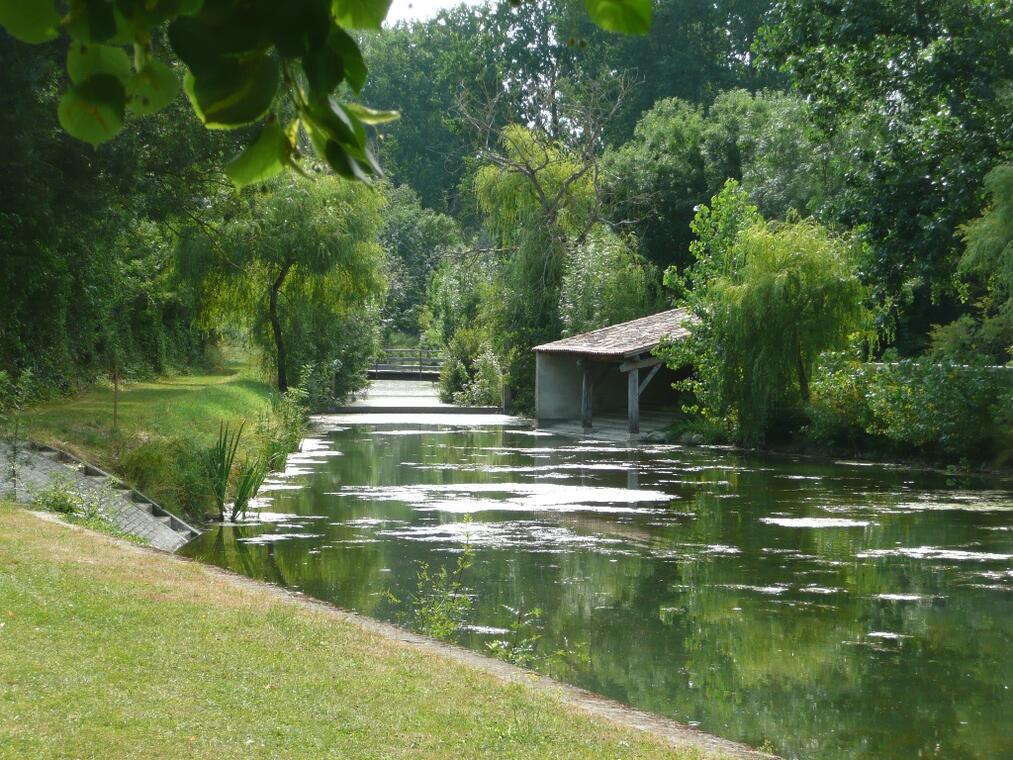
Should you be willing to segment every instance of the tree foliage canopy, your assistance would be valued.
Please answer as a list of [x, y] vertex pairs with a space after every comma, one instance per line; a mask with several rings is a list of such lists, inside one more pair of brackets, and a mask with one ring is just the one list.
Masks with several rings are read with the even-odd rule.
[[947, 327], [934, 329], [934, 345], [948, 332], [950, 338], [956, 337], [964, 344], [956, 351], [941, 351], [946, 357], [966, 360], [969, 355], [984, 356], [993, 362], [1007, 362], [1013, 359], [1013, 164], [1001, 164], [986, 175], [985, 184], [991, 202], [982, 215], [965, 225], [961, 231], [966, 247], [958, 266], [959, 274], [970, 283], [978, 297], [973, 301], [974, 315], [966, 314]]
[[991, 203], [982, 216], [968, 223], [962, 230], [966, 250], [960, 261], [960, 271], [966, 275], [978, 277], [985, 281], [993, 299], [995, 308], [1010, 308], [1010, 301], [1013, 297], [1013, 164], [1005, 164], [997, 167], [986, 176], [985, 185], [990, 195]]
[[657, 286], [658, 280], [656, 269], [636, 252], [636, 241], [625, 238], [602, 225], [596, 225], [584, 240], [573, 245], [568, 256], [561, 283], [559, 311], [564, 334], [575, 334], [630, 320], [649, 313], [661, 305]]
[[898, 343], [909, 353], [922, 349], [930, 322], [950, 320], [961, 311], [952, 278], [961, 252], [957, 229], [980, 213], [984, 201], [981, 192], [983, 178], [1013, 147], [1013, 5], [1006, 0], [782, 0], [776, 3], [759, 47], [764, 61], [779, 67], [796, 89], [813, 103], [816, 125], [829, 135], [858, 124], [869, 136], [846, 175], [848, 188], [834, 208], [833, 221], [848, 227], [863, 227], [871, 254], [863, 266], [877, 303], [893, 315]]
[[[272, 358], [282, 392], [298, 380], [304, 364], [333, 363], [338, 353], [325, 339], [343, 326], [356, 322], [357, 312], [373, 308], [384, 289], [382, 250], [376, 242], [384, 197], [362, 186], [325, 176], [314, 179], [288, 178], [276, 182], [264, 195], [245, 196], [213, 236], [196, 229], [179, 245], [179, 265], [182, 275], [194, 283], [200, 294], [200, 320], [206, 324], [230, 323], [250, 328]], [[295, 332], [304, 340], [291, 340]]]
[[[71, 39], [66, 66], [71, 82], [59, 104], [60, 125], [72, 136], [97, 146], [118, 135], [128, 115], [143, 116], [164, 109], [180, 91], [179, 76], [165, 56], [158, 56], [163, 32], [173, 52], [185, 66], [182, 88], [201, 121], [210, 129], [229, 129], [260, 124], [259, 134], [228, 167], [229, 176], [238, 187], [267, 179], [288, 167], [299, 170], [300, 132], [320, 159], [345, 178], [366, 180], [381, 173], [367, 140], [366, 127], [398, 118], [396, 112], [376, 111], [347, 99], [366, 85], [367, 67], [352, 30], [380, 30], [392, 0], [296, 0], [286, 3], [256, 0], [60, 0], [58, 12], [56, 0], [0, 0], [0, 25], [23, 42], [42, 43], [56, 39], [64, 30]], [[645, 35], [650, 26], [651, 0], [584, 0], [592, 21], [611, 31]]]
[[408, 334], [417, 333], [419, 326], [420, 312], [425, 301], [427, 285], [442, 260], [464, 244], [458, 223], [451, 217], [423, 207], [414, 191], [408, 185], [388, 189], [386, 193], [387, 201], [379, 241], [387, 255], [388, 296], [383, 309], [384, 330]]
[[709, 208], [701, 208], [694, 225], [702, 234], [695, 251], [688, 302], [698, 318], [689, 340], [662, 349], [672, 367], [693, 364], [696, 374], [686, 385], [693, 391], [704, 415], [728, 425], [740, 440], [760, 444], [775, 432], [773, 421], [796, 401], [808, 402], [810, 381], [820, 353], [845, 347], [851, 334], [866, 328], [865, 291], [855, 273], [850, 245], [811, 220], [770, 223], [759, 222], [754, 208], [743, 201], [740, 190], [731, 185]]

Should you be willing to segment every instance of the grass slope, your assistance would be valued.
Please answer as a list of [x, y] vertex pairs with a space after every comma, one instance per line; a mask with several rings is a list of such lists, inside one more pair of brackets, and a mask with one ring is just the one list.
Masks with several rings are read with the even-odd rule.
[[118, 432], [112, 430], [113, 392], [111, 388], [97, 388], [78, 395], [44, 404], [30, 411], [27, 416], [29, 434], [40, 441], [65, 448], [107, 466], [114, 466], [120, 449], [129, 443], [156, 438], [188, 437], [203, 445], [210, 445], [217, 439], [220, 420], [247, 420], [249, 427], [259, 415], [268, 413], [277, 391], [240, 364], [232, 364], [227, 371], [218, 374], [171, 376], [148, 382], [133, 383], [121, 388], [118, 407]]
[[228, 422], [234, 430], [245, 421], [237, 463], [264, 455], [273, 436], [279, 435], [278, 417], [271, 412], [278, 395], [274, 388], [261, 380], [250, 368], [234, 362], [227, 371], [218, 374], [171, 376], [152, 381], [133, 383], [120, 390], [117, 429], [112, 428], [113, 390], [100, 388], [38, 406], [27, 413], [27, 427], [31, 438], [66, 450], [113, 473], [177, 514], [199, 519], [213, 506], [203, 467], [202, 452], [217, 440], [221, 421]]
[[0, 758], [138, 757], [545, 758], [686, 758], [647, 735], [594, 721], [548, 696], [507, 684], [465, 666], [382, 637], [261, 589], [218, 575], [202, 566], [122, 544], [86, 531], [44, 521], [17, 508], [0, 503], [0, 716]]

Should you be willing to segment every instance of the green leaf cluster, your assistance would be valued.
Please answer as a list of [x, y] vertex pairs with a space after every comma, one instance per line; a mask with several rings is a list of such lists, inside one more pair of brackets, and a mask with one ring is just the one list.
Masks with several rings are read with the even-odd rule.
[[694, 252], [698, 259], [687, 275], [691, 286], [685, 301], [698, 319], [688, 340], [663, 347], [660, 352], [673, 369], [692, 364], [696, 374], [681, 386], [695, 394], [698, 413], [727, 427], [732, 436], [751, 445], [770, 441], [810, 397], [810, 383], [817, 360], [824, 351], [847, 348], [851, 339], [868, 331], [869, 316], [864, 304], [866, 293], [854, 269], [852, 245], [812, 220], [765, 223], [735, 183], [729, 182], [724, 192], [699, 211], [693, 225], [699, 237]]
[[[272, 0], [60, 0], [59, 5], [53, 0], [0, 0], [0, 25], [19, 40], [35, 44], [51, 41], [65, 31], [71, 38], [66, 69], [72, 81], [57, 110], [63, 130], [95, 147], [117, 136], [129, 115], [148, 115], [164, 108], [182, 88], [199, 118], [208, 129], [232, 129], [257, 124], [262, 126], [253, 141], [229, 165], [226, 172], [237, 188], [267, 179], [290, 167], [300, 172], [300, 134], [304, 135], [318, 158], [343, 178], [365, 181], [383, 175], [368, 140], [366, 127], [394, 120], [399, 114], [348, 102], [348, 95], [362, 92], [368, 72], [358, 43], [348, 30], [380, 30], [392, 0], [293, 0], [283, 3]], [[585, 0], [591, 19], [607, 30], [644, 34], [650, 26], [650, 0]], [[154, 57], [164, 29], [173, 53], [185, 64], [185, 71], [176, 73], [167, 62]], [[296, 116], [281, 128], [282, 111]]]
[[[195, 14], [176, 17], [167, 28], [173, 49], [188, 67], [183, 87], [196, 113], [209, 129], [231, 129], [261, 122], [261, 128], [252, 142], [225, 169], [237, 188], [271, 178], [288, 167], [298, 169], [300, 135], [305, 134], [317, 157], [341, 176], [367, 181], [382, 174], [368, 142], [366, 126], [398, 117], [394, 112], [379, 112], [342, 101], [338, 94], [358, 93], [365, 83], [367, 72], [359, 47], [347, 28], [378, 28], [390, 3], [383, 0], [342, 1], [306, 0], [284, 4], [264, 2], [208, 2]], [[282, 126], [282, 112], [296, 114]]]
[[649, 31], [651, 24], [651, 0], [584, 0], [587, 11], [593, 21], [607, 31], [644, 35]]
[[[297, 0], [287, 3], [250, 0], [69, 0], [65, 14], [52, 2], [27, 3], [22, 0], [0, 0], [0, 23], [19, 40], [32, 43], [48, 42], [64, 31], [71, 37], [66, 65], [71, 84], [57, 109], [61, 125], [70, 135], [96, 146], [117, 136], [130, 114], [141, 116], [157, 112], [174, 99], [182, 87], [200, 121], [209, 129], [234, 129], [260, 123], [255, 139], [227, 166], [227, 174], [238, 187], [266, 180], [288, 167], [298, 168], [300, 129], [304, 132], [318, 157], [343, 177], [367, 180], [382, 174], [368, 144], [366, 126], [397, 118], [397, 113], [341, 102], [338, 92], [359, 93], [368, 73], [357, 43], [347, 29], [378, 29], [387, 12], [390, 0]], [[173, 52], [186, 67], [182, 72], [155, 56], [164, 33]], [[284, 128], [278, 123], [282, 112], [296, 114]]]

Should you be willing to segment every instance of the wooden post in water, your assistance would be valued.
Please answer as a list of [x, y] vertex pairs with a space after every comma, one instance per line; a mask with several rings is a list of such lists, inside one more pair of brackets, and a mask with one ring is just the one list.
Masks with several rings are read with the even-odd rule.
[[635, 367], [628, 372], [628, 432], [632, 435], [636, 435], [640, 433], [639, 416], [639, 397], [640, 393], [639, 372], [639, 368]]

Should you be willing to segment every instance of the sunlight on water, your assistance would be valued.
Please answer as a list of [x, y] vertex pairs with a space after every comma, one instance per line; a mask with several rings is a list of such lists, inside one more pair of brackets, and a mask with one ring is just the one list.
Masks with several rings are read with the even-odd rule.
[[798, 518], [776, 517], [762, 517], [759, 522], [782, 527], [797, 528], [834, 528], [865, 527], [871, 525], [869, 521], [829, 518]]

